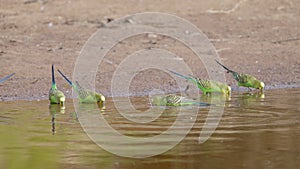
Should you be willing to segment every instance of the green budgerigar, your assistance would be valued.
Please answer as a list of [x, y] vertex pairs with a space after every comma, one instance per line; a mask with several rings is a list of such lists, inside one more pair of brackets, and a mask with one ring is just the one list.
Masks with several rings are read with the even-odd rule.
[[214, 92], [222, 93], [228, 95], [231, 93], [231, 87], [223, 83], [215, 81], [208, 80], [204, 80], [199, 78], [188, 76], [183, 75], [178, 73], [174, 71], [168, 70], [172, 73], [187, 80], [188, 80], [197, 85], [197, 86], [205, 95], [210, 94]]
[[5, 81], [14, 75], [16, 73], [13, 73], [9, 75], [1, 79], [0, 78], [0, 83], [4, 82]]
[[151, 105], [156, 106], [186, 106], [191, 105], [204, 106], [208, 106], [212, 105], [208, 103], [198, 102], [192, 101], [185, 98], [184, 97], [173, 94], [167, 94], [169, 95], [158, 96], [154, 96], [150, 98], [150, 101]]
[[51, 104], [61, 104], [59, 105], [64, 106], [65, 100], [65, 96], [62, 91], [58, 90], [55, 82], [54, 70], [54, 66], [52, 63], [52, 83], [51, 87], [49, 91], [49, 99]]
[[226, 67], [222, 64], [216, 60], [216, 62], [220, 65], [225, 69], [227, 70], [227, 73], [231, 73], [234, 79], [238, 82], [238, 86], [241, 86], [246, 87], [251, 90], [250, 88], [260, 89], [261, 91], [262, 92], [265, 86], [264, 82], [261, 81], [257, 79], [253, 76], [246, 74], [238, 73], [234, 71], [233, 71]]
[[93, 92], [82, 87], [82, 85], [81, 87], [77, 81], [74, 83], [70, 80], [59, 70], [58, 71], [64, 78], [73, 88], [78, 95], [79, 101], [82, 103], [95, 103], [97, 102], [103, 105], [105, 101], [105, 97], [101, 94], [96, 92]]

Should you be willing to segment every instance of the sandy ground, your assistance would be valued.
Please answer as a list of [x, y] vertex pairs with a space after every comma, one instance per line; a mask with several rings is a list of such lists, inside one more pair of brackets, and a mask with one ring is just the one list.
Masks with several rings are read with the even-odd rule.
[[[0, 78], [13, 72], [17, 73], [13, 78], [0, 85], [0, 96], [2, 100], [21, 99], [47, 99], [51, 76], [50, 68], [52, 63], [71, 78], [75, 63], [81, 49], [89, 37], [96, 31], [102, 28], [108, 17], [113, 19], [140, 12], [153, 11], [173, 14], [188, 20], [204, 32], [215, 47], [223, 63], [235, 70], [253, 75], [265, 82], [268, 87], [300, 85], [300, 0], [267, 0], [263, 1], [257, 0], [231, 0], [199, 1], [195, 2], [191, 0], [183, 1], [165, 1], [131, 0], [127, 1], [91, 0], [28, 0], [23, 1], [17, 0], [0, 0]], [[163, 37], [157, 37], [153, 40], [148, 36], [140, 36], [133, 39], [129, 39], [113, 48], [106, 58], [106, 62], [101, 63], [101, 70], [97, 75], [96, 83], [97, 91], [109, 96], [111, 94], [110, 87], [113, 73], [124, 58], [136, 49], [154, 47], [173, 46], [169, 49], [183, 56], [197, 76], [206, 76], [201, 70], [201, 63], [197, 63], [190, 59], [192, 53], [186, 50], [180, 50], [180, 44], [173, 40]], [[149, 91], [153, 88], [171, 89], [175, 82], [166, 74], [152, 70], [145, 70], [134, 77], [130, 89], [134, 93]], [[57, 73], [57, 86], [70, 97], [70, 88]], [[226, 76], [229, 84], [233, 87], [237, 85], [230, 76]]]

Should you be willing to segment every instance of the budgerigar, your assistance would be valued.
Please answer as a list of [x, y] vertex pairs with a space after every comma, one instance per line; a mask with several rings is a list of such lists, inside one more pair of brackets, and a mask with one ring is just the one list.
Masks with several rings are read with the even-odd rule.
[[9, 75], [1, 79], [0, 78], [0, 83], [4, 82], [5, 81], [14, 75], [16, 73], [13, 73]]
[[224, 94], [229, 95], [231, 91], [231, 87], [223, 83], [215, 81], [207, 80], [205, 80], [198, 78], [187, 76], [180, 74], [174, 71], [168, 70], [172, 73], [178, 76], [188, 80], [192, 82], [197, 85], [200, 90], [206, 95], [215, 92], [223, 93]]
[[227, 70], [227, 73], [231, 73], [234, 79], [238, 82], [238, 86], [241, 86], [246, 87], [251, 90], [250, 88], [260, 89], [261, 93], [262, 92], [265, 86], [264, 82], [261, 81], [250, 75], [246, 74], [238, 73], [229, 69], [222, 64], [216, 60], [216, 62], [220, 65], [225, 69]]
[[105, 97], [102, 94], [94, 92], [91, 91], [86, 89], [79, 85], [79, 83], [77, 81], [74, 83], [70, 80], [59, 70], [58, 71], [64, 78], [73, 88], [78, 95], [80, 103], [93, 103], [97, 102], [103, 105], [105, 101]]
[[64, 106], [65, 98], [64, 94], [59, 89], [58, 91], [55, 81], [54, 70], [54, 66], [52, 63], [52, 83], [51, 87], [49, 91], [49, 99], [51, 104], [61, 104], [59, 105]]
[[156, 106], [183, 106], [192, 105], [205, 106], [209, 106], [212, 104], [199, 102], [192, 101], [180, 96], [173, 94], [167, 94], [169, 95], [161, 96], [154, 96], [151, 98], [150, 99], [151, 105]]

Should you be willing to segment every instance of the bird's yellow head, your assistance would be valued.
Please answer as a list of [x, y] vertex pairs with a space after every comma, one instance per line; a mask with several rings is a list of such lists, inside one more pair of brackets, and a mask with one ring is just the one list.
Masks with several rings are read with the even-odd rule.
[[258, 90], [259, 88], [262, 92], [265, 86], [264, 82], [259, 82]]
[[265, 86], [264, 82], [258, 81], [260, 80], [255, 80], [252, 87], [258, 89], [262, 92]]
[[264, 82], [260, 82], [260, 86], [262, 90], [265, 86]]
[[104, 103], [106, 99], [105, 98], [102, 94], [96, 94], [95, 96], [98, 103], [102, 106], [104, 106]]
[[231, 87], [229, 86], [227, 86], [224, 93], [228, 95], [230, 95], [231, 91]]
[[63, 107], [65, 104], [65, 97], [60, 97], [59, 100], [60, 105]]
[[105, 102], [105, 98], [102, 94], [100, 98], [103, 102]]

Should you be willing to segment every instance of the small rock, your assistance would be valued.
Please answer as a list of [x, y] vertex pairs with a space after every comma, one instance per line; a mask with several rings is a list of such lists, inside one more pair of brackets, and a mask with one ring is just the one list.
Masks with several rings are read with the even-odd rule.
[[34, 3], [38, 1], [39, 0], [24, 0], [23, 3], [26, 4]]
[[130, 20], [129, 18], [124, 21], [131, 24], [132, 24], [136, 23], [131, 19]]
[[146, 36], [149, 38], [157, 38], [157, 35], [152, 33], [150, 33]]
[[152, 44], [156, 44], [158, 43], [154, 40], [150, 40], [149, 43]]
[[42, 11], [43, 12], [45, 8], [46, 7], [42, 6], [40, 7], [40, 11]]
[[275, 9], [279, 11], [286, 9], [285, 8], [284, 6], [280, 6]]
[[49, 22], [51, 23], [48, 23], [48, 27], [50, 28], [53, 27], [53, 22]]
[[108, 23], [114, 20], [113, 18], [108, 18], [106, 19], [107, 23]]
[[16, 43], [18, 41], [11, 39], [8, 41], [11, 43]]

